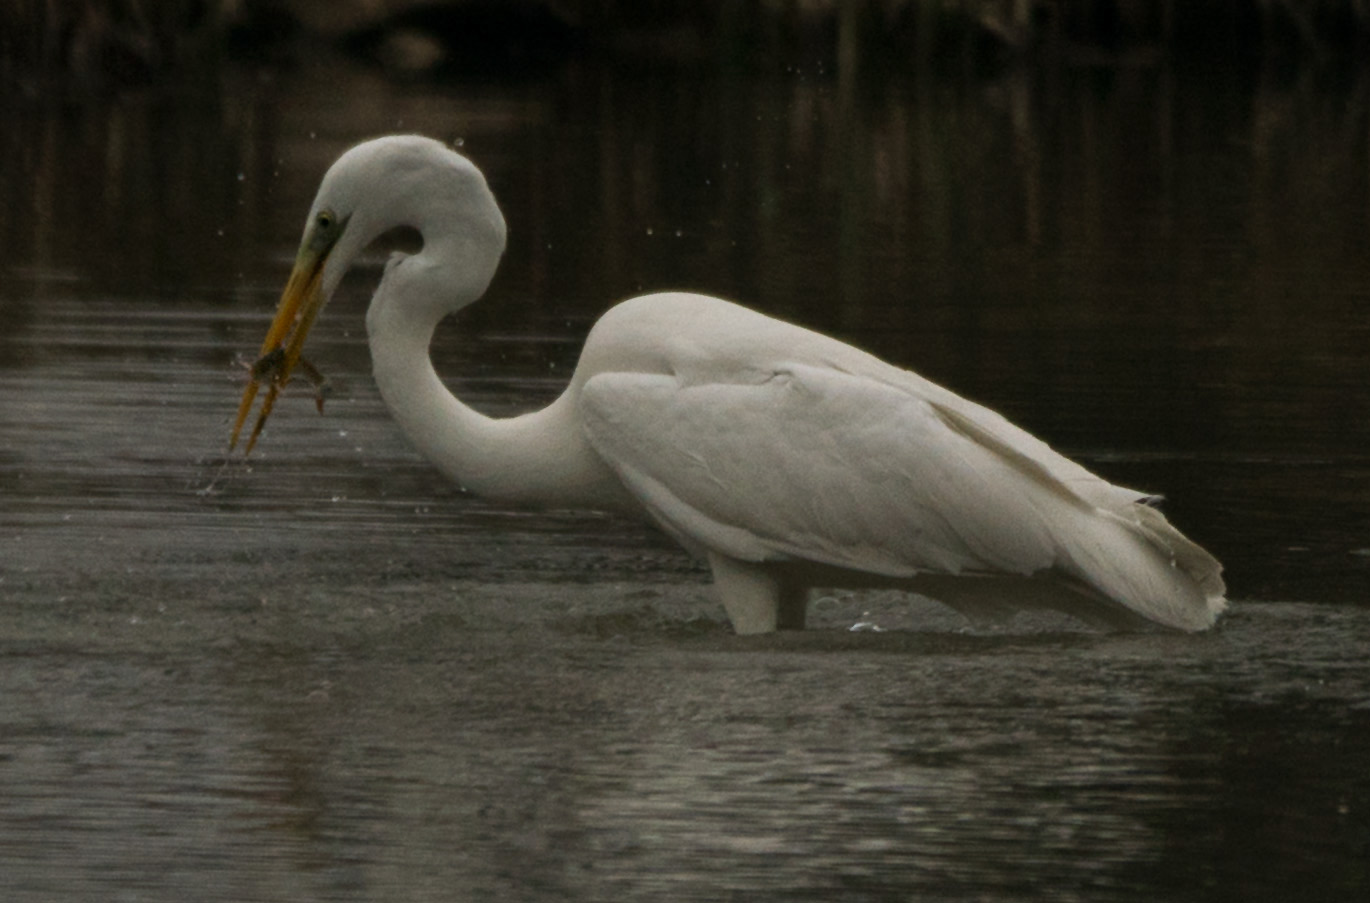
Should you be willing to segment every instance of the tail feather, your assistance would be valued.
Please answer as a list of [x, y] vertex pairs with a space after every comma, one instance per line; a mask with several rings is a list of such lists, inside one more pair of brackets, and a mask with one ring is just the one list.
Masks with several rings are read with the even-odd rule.
[[1225, 586], [1221, 576], [1222, 566], [1213, 556], [1175, 529], [1157, 509], [1136, 503], [1122, 512], [1096, 509], [1083, 529], [1073, 531], [1063, 546], [1063, 569], [1101, 594], [1148, 619], [1182, 630], [1197, 631], [1211, 627], [1226, 606]]
[[948, 426], [1002, 459], [1027, 479], [1022, 484], [1040, 490], [1037, 503], [1052, 513], [1049, 521], [1062, 527], [1057, 533], [1062, 557], [1058, 567], [1090, 590], [1147, 619], [1186, 631], [1210, 628], [1226, 605], [1221, 563], [1184, 536], [1154, 506], [1160, 499], [1106, 482], [1001, 421], [988, 428], [984, 421], [946, 404], [933, 406]]

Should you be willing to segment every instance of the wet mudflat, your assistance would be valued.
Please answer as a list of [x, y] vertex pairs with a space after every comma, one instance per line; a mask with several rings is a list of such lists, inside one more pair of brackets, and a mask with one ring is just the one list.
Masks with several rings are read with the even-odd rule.
[[[6, 106], [3, 241], [0, 288], [0, 894], [6, 900], [660, 900], [796, 899], [1363, 900], [1370, 878], [1370, 474], [1365, 309], [1370, 280], [1365, 92], [1332, 95], [1318, 85], [1173, 85], [1165, 75], [1131, 72], [1042, 87], [1010, 80], [965, 88], [901, 87], [863, 95], [811, 76], [736, 85], [585, 76], [516, 88], [400, 89], [364, 73], [227, 89], [209, 99], [137, 97], [97, 109]], [[252, 460], [224, 459], [229, 418], [283, 278], [317, 177], [337, 151], [368, 134], [412, 128], [462, 141], [490, 176], [512, 228], [510, 254], [488, 300], [441, 333], [434, 355], [455, 390], [489, 413], [515, 413], [556, 397], [592, 318], [617, 296], [680, 285], [722, 293], [854, 341], [989, 403], [1110, 478], [1168, 495], [1170, 516], [1227, 562], [1234, 609], [1212, 634], [1097, 634], [1060, 619], [973, 626], [930, 603], [886, 594], [823, 593], [804, 634], [733, 638], [696, 564], [644, 526], [581, 512], [516, 512], [477, 501], [433, 475], [391, 426], [369, 379], [361, 316], [380, 253], [316, 328], [309, 355], [337, 384], [323, 418], [305, 389], [284, 399]]]

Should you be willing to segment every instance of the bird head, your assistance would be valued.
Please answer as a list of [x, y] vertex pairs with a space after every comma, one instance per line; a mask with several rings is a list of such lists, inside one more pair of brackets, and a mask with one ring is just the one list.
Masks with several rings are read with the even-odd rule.
[[447, 279], [450, 292], [409, 292], [406, 301], [439, 307], [437, 315], [478, 297], [492, 277], [505, 243], [505, 223], [480, 171], [467, 159], [436, 140], [406, 134], [374, 139], [349, 149], [327, 170], [307, 219], [295, 262], [242, 398], [230, 440], [230, 450], [234, 449], [262, 384], [269, 388], [244, 452], [251, 452], [280, 392], [299, 364], [306, 336], [357, 254], [382, 234], [401, 226], [415, 227], [422, 237], [430, 277]]

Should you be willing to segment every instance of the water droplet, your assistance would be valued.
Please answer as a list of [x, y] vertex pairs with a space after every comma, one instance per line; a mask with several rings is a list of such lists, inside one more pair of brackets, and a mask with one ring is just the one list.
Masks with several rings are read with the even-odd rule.
[[[884, 632], [884, 629], [872, 621], [862, 620], [853, 624], [849, 629], [850, 632]], [[862, 612], [862, 618], [870, 618], [870, 611]]]

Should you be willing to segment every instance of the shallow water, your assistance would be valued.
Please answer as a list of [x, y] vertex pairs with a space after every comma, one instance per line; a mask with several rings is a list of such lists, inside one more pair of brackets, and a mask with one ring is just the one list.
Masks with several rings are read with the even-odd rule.
[[11, 899], [558, 899], [896, 898], [1205, 899], [1354, 899], [1366, 880], [1366, 751], [1370, 725], [1362, 650], [1367, 620], [1357, 608], [1248, 603], [1212, 637], [1088, 636], [1053, 632], [973, 637], [890, 618], [891, 632], [851, 634], [835, 628], [769, 640], [735, 639], [704, 613], [694, 589], [623, 582], [568, 587], [544, 584], [419, 584], [310, 587], [250, 601], [171, 594], [63, 614], [61, 635], [6, 639], [4, 757], [6, 880]]
[[[1370, 282], [1370, 112], [1365, 85], [1122, 70], [948, 84], [906, 79], [852, 86], [808, 70], [760, 80], [576, 70], [522, 86], [395, 87], [360, 69], [266, 78], [229, 75], [218, 86], [89, 105], [5, 101], [0, 178], [0, 775], [0, 890], [6, 900], [852, 899], [1362, 899], [1370, 877], [1370, 510], [1364, 302]], [[518, 513], [468, 497], [432, 474], [395, 433], [368, 378], [361, 310], [383, 254], [375, 254], [318, 326], [309, 354], [337, 384], [323, 418], [304, 394], [284, 400], [251, 463], [223, 459], [228, 420], [286, 271], [317, 176], [343, 146], [368, 135], [409, 128], [458, 139], [489, 175], [511, 226], [511, 250], [489, 298], [442, 332], [434, 355], [458, 392], [495, 414], [542, 404], [559, 392], [590, 322], [615, 297], [680, 285], [725, 294], [861, 344], [990, 404], [1109, 477], [1167, 495], [1170, 516], [1227, 563], [1234, 610], [1210, 635], [1098, 635], [1046, 618], [977, 631], [938, 607], [885, 594], [827, 593], [802, 636], [732, 638], [696, 564], [644, 527], [588, 513]]]

